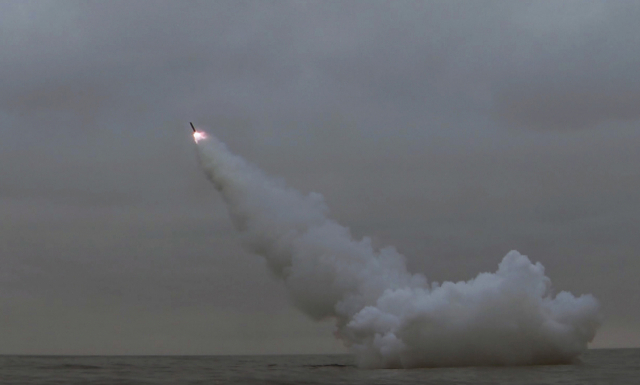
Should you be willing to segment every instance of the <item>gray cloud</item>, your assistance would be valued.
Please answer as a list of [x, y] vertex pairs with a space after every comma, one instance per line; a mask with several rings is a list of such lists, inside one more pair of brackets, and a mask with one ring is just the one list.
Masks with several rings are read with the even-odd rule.
[[[1, 352], [118, 352], [106, 336], [93, 346], [90, 342], [101, 329], [118, 336], [123, 352], [204, 352], [238, 320], [255, 317], [296, 329], [280, 346], [281, 351], [303, 351], [301, 341], [312, 341], [320, 351], [337, 350], [329, 329], [291, 316], [284, 291], [267, 273], [262, 261], [240, 249], [222, 203], [198, 170], [187, 124], [190, 120], [215, 133], [236, 152], [300, 190], [324, 194], [333, 216], [359, 236], [371, 234], [379, 245], [392, 244], [408, 256], [411, 267], [435, 281], [468, 279], [481, 271], [492, 271], [505, 252], [515, 248], [544, 264], [557, 289], [593, 294], [602, 301], [608, 320], [595, 342], [596, 346], [638, 346], [640, 333], [635, 325], [639, 270], [634, 222], [640, 210], [638, 103], [638, 6], [625, 2], [538, 3], [488, 2], [376, 2], [309, 3], [291, 2], [94, 2], [13, 2], [0, 3], [0, 263], [0, 310], [11, 317], [0, 319], [3, 329], [17, 332], [0, 335]], [[219, 352], [266, 352], [283, 333], [248, 321], [246, 338], [237, 331]], [[43, 325], [33, 320], [39, 314], [52, 322], [41, 340], [25, 338]], [[71, 314], [85, 325], [74, 335], [62, 331]], [[143, 325], [152, 318], [157, 342], [151, 343]], [[175, 322], [203, 338], [173, 333]], [[58, 333], [69, 336], [67, 343], [50, 337]]]
[[551, 94], [532, 95], [528, 98], [513, 99], [508, 97], [509, 101], [505, 101], [501, 115], [516, 123], [549, 129], [574, 129], [587, 128], [608, 120], [637, 120], [640, 116], [637, 109], [640, 105], [640, 92], [593, 93], [588, 91], [571, 91]]
[[605, 122], [634, 121], [640, 117], [637, 112], [640, 92], [640, 80], [635, 69], [640, 61], [640, 57], [632, 47], [638, 44], [639, 37], [635, 27], [634, 15], [638, 12], [637, 6], [620, 2], [605, 5], [601, 2], [593, 2], [583, 7], [560, 5], [554, 10], [555, 16], [549, 17], [552, 13], [546, 14], [547, 21], [539, 24], [535, 23], [542, 15], [534, 12], [517, 16], [514, 20], [521, 23], [519, 29], [529, 34], [518, 46], [514, 40], [514, 51], [506, 55], [510, 65], [502, 79], [494, 81], [495, 99], [495, 114], [515, 125], [539, 129], [568, 130], [591, 128]]

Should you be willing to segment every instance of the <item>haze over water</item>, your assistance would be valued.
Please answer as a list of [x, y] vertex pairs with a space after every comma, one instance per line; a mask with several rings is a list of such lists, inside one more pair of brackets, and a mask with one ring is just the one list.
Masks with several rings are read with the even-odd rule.
[[522, 385], [545, 384], [582, 385], [637, 385], [640, 374], [640, 349], [589, 350], [581, 357], [581, 362], [573, 365], [443, 368], [400, 370], [391, 369], [371, 370], [358, 369], [352, 356], [342, 355], [254, 356], [101, 356], [86, 357], [42, 356], [0, 356], [0, 384], [41, 385], [120, 384], [171, 385], [204, 384], [252, 385], [273, 384], [289, 385], [300, 384], [318, 385], [324, 384], [365, 385], [389, 384], [400, 385], [427, 384], [486, 385]]

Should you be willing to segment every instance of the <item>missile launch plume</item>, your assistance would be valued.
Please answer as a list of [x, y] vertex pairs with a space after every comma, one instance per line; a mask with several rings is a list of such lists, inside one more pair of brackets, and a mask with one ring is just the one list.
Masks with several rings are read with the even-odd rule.
[[321, 195], [314, 192], [306, 196], [270, 178], [238, 156], [233, 154], [215, 136], [207, 135], [197, 139], [198, 156], [203, 170], [225, 201], [232, 220], [248, 249], [265, 258], [269, 267], [284, 283], [295, 306], [314, 319], [332, 318], [336, 320], [336, 334], [356, 357], [359, 366], [370, 368], [400, 368], [442, 366], [551, 364], [572, 362], [586, 349], [600, 323], [599, 303], [591, 294], [576, 296], [563, 290], [555, 295], [541, 263], [534, 263], [516, 251], [511, 251], [501, 260], [495, 273], [481, 273], [466, 282], [427, 282], [425, 275], [408, 273], [404, 257], [392, 247], [376, 249], [369, 238], [353, 239], [349, 230], [328, 217], [328, 210]]

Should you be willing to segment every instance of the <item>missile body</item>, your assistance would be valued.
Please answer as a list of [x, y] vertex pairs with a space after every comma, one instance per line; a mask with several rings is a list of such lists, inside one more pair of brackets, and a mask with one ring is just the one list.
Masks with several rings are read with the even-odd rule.
[[196, 132], [196, 130], [192, 122], [190, 122], [191, 127], [194, 133]]

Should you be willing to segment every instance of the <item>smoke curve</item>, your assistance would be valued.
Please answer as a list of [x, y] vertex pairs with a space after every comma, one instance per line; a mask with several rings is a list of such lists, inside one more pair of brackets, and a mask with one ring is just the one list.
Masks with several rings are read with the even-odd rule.
[[392, 247], [376, 249], [369, 238], [354, 240], [347, 228], [330, 219], [322, 195], [313, 192], [306, 196], [269, 177], [230, 151], [215, 137], [210, 135], [197, 142], [198, 155], [203, 171], [223, 197], [235, 227], [242, 235], [243, 244], [251, 251], [265, 258], [271, 271], [283, 281], [295, 306], [314, 319], [335, 318], [336, 334], [356, 357], [359, 366], [369, 368], [398, 368], [481, 365], [515, 365], [571, 363], [583, 352], [594, 337], [601, 320], [598, 301], [590, 294], [577, 296], [565, 291], [555, 294], [542, 265], [515, 251], [509, 252], [500, 263], [495, 273], [481, 273], [466, 282], [428, 282], [424, 275], [408, 273], [404, 257]]

